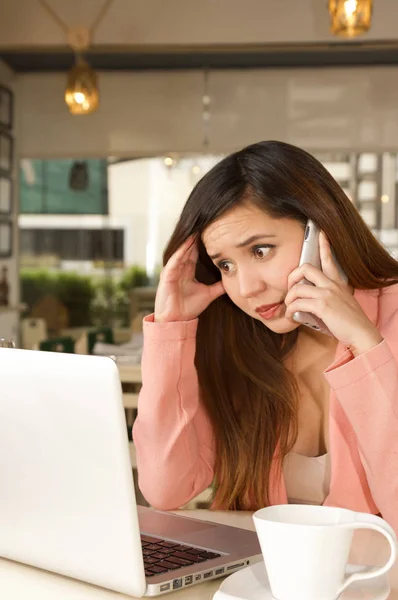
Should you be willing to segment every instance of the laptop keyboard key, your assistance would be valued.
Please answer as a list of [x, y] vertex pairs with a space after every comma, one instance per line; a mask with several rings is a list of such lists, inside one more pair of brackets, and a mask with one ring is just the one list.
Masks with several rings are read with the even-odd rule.
[[204, 558], [209, 560], [212, 559], [217, 558], [221, 556], [220, 554], [209, 552], [204, 552], [199, 555]]
[[186, 551], [189, 552], [191, 554], [195, 554], [199, 555], [207, 551], [204, 550], [199, 548], [192, 548], [191, 547]]
[[150, 556], [153, 558], [160, 560], [167, 558], [169, 555], [169, 553], [163, 553], [157, 552], [155, 553], [154, 553]]
[[178, 569], [180, 565], [177, 564], [169, 561], [161, 561], [157, 563], [157, 566], [164, 568], [168, 570], [175, 570], [177, 567]]
[[181, 566], [189, 566], [195, 563], [192, 562], [194, 561], [190, 561], [179, 558], [174, 556], [170, 556], [168, 559], [168, 562], [171, 562]]
[[160, 538], [153, 537], [144, 535], [145, 534], [141, 534], [141, 539], [143, 542], [154, 543], [160, 543], [164, 541]]
[[152, 544], [150, 544], [145, 547], [146, 550], [150, 550], [157, 551], [158, 549], [158, 545]]
[[167, 572], [168, 569], [157, 565], [150, 565], [148, 568], [148, 570], [154, 573], [159, 574]]
[[150, 569], [146, 569], [145, 571], [145, 575], [147, 578], [152, 576], [162, 574], [160, 573], [155, 572]]
[[167, 548], [172, 548], [179, 547], [179, 544], [174, 542], [165, 541], [161, 541], [159, 545], [164, 547]]
[[171, 556], [176, 557], [190, 561], [192, 561], [194, 556], [189, 554], [185, 552], [176, 551], [178, 552], [173, 552]]
[[174, 552], [179, 551], [183, 552], [185, 551], [189, 551], [190, 546], [179, 545], [177, 546], [176, 546], [172, 549]]
[[185, 559], [191, 561], [192, 564], [197, 563], [204, 562], [209, 559], [199, 556], [200, 555], [187, 554], [186, 556], [187, 558]]

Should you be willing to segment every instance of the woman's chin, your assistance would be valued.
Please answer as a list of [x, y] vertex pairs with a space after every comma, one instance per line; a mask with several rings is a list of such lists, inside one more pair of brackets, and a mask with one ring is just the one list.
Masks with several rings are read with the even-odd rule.
[[269, 329], [275, 333], [279, 334], [283, 334], [291, 332], [297, 329], [300, 325], [299, 323], [290, 320], [285, 317], [280, 318], [271, 320], [267, 322], [263, 321], [265, 326]]

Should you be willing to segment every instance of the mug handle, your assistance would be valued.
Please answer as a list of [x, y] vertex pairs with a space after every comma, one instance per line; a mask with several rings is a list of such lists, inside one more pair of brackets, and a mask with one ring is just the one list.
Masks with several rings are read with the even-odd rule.
[[374, 515], [359, 513], [354, 513], [355, 522], [340, 525], [343, 527], [354, 530], [361, 529], [371, 529], [377, 531], [386, 537], [390, 545], [391, 554], [385, 565], [381, 567], [369, 567], [360, 572], [352, 574], [346, 578], [339, 591], [339, 595], [351, 584], [356, 581], [369, 579], [377, 577], [389, 571], [393, 565], [397, 557], [397, 537], [394, 530], [386, 521], [379, 517]]

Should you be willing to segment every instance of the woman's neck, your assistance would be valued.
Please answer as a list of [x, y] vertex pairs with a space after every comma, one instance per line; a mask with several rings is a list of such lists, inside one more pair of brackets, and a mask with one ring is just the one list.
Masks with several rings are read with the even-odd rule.
[[338, 340], [332, 336], [326, 335], [303, 325], [299, 329], [297, 346], [301, 345], [317, 347], [327, 349], [337, 348]]
[[313, 369], [319, 364], [322, 369], [326, 363], [330, 364], [333, 360], [337, 348], [338, 342], [336, 338], [317, 332], [305, 326], [299, 328], [297, 341], [294, 347], [284, 359], [285, 366], [292, 372], [296, 374], [306, 372]]

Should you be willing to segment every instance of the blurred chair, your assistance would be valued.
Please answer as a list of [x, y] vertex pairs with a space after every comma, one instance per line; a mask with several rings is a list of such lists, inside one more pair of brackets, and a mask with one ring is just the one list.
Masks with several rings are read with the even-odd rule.
[[45, 319], [48, 332], [53, 335], [60, 335], [61, 330], [67, 328], [69, 318], [67, 309], [61, 301], [56, 297], [50, 294], [46, 294], [35, 303], [32, 309], [32, 317]]
[[74, 346], [75, 346], [75, 342], [73, 338], [69, 336], [54, 338], [43, 341], [39, 344], [39, 350], [43, 351], [58, 352], [71, 353], [75, 353]]
[[43, 341], [47, 339], [47, 328], [46, 321], [41, 318], [26, 318], [21, 320], [21, 327], [22, 347], [25, 349], [31, 349], [38, 344]]
[[95, 330], [89, 331], [87, 335], [87, 349], [89, 354], [92, 354], [94, 347], [97, 342], [100, 342], [108, 344], [114, 344], [114, 338], [112, 329], [108, 327], [103, 327]]

